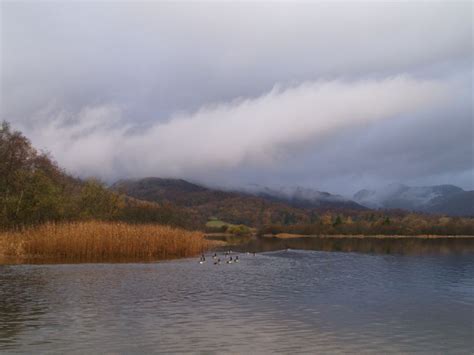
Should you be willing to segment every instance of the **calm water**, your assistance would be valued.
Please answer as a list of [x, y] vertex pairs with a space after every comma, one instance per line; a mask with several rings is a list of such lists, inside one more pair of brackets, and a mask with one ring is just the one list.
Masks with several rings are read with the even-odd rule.
[[315, 353], [342, 352], [365, 353], [473, 353], [474, 285], [474, 255], [430, 256], [370, 255], [352, 253], [335, 253], [311, 251], [289, 251], [242, 256], [239, 264], [214, 266], [211, 261], [200, 266], [195, 259], [151, 264], [108, 264], [0, 266], [0, 352], [30, 352], [81, 353], [114, 352], [127, 353], [186, 352], [209, 353]]

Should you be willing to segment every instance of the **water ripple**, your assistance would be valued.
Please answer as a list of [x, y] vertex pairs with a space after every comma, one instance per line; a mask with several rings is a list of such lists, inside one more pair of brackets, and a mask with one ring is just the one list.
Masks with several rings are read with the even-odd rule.
[[473, 353], [474, 256], [405, 256], [297, 251], [286, 252], [275, 252], [253, 255], [240, 255], [241, 263], [213, 265], [212, 261], [200, 266], [194, 259], [152, 264], [102, 264], [21, 266], [0, 266], [0, 352], [135, 353], [303, 353], [448, 353]]

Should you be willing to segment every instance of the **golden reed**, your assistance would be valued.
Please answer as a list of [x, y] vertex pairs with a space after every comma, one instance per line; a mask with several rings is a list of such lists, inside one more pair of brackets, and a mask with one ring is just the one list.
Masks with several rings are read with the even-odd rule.
[[0, 260], [20, 260], [28, 262], [40, 261], [75, 262], [107, 262], [135, 260], [150, 261], [195, 256], [210, 248], [210, 242], [205, 239], [203, 233], [193, 232], [167, 226], [149, 224], [143, 225], [137, 225], [122, 223], [92, 221], [88, 222], [64, 223], [57, 224], [50, 223], [16, 232], [6, 232], [0, 233]]

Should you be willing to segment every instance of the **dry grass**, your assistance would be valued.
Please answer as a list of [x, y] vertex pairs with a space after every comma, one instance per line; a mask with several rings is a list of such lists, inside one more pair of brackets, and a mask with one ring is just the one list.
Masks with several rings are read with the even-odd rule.
[[86, 222], [55, 224], [48, 224], [18, 232], [8, 232], [0, 233], [0, 260], [20, 260], [24, 262], [39, 261], [80, 262], [106, 262], [136, 260], [153, 260], [170, 259], [197, 255], [211, 247], [209, 243], [201, 232], [191, 232], [166, 226], [154, 225], [132, 225], [123, 223], [101, 222]]

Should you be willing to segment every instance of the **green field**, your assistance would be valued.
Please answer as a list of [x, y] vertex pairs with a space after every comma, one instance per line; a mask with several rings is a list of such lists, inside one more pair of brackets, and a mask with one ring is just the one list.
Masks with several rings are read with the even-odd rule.
[[210, 218], [210, 219], [206, 224], [206, 228], [220, 229], [224, 227], [226, 227], [225, 232], [236, 235], [240, 235], [241, 236], [245, 235], [249, 235], [254, 232], [255, 232], [255, 229], [242, 224], [238, 225], [225, 222], [216, 218]]
[[231, 227], [236, 225], [229, 223], [216, 219], [211, 219], [206, 223], [206, 227], [213, 228], [220, 228], [223, 226]]

